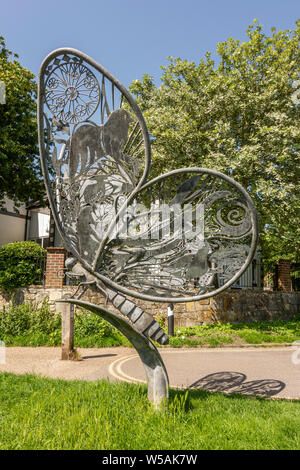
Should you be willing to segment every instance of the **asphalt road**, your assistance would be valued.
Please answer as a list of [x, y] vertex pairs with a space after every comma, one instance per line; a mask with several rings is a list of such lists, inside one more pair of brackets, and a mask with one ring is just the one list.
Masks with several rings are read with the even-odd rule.
[[[165, 348], [160, 350], [169, 375], [169, 380], [171, 388], [200, 388], [228, 393], [236, 392], [248, 395], [258, 395], [266, 397], [300, 399], [300, 345], [296, 347], [256, 348], [218, 348], [178, 349]], [[69, 380], [76, 379], [92, 381], [100, 379], [117, 380], [140, 383], [145, 382], [146, 378], [142, 363], [134, 349], [121, 347], [111, 348], [78, 348], [82, 361], [60, 361], [61, 348], [41, 347], [37, 348], [25, 347], [6, 347], [5, 352], [5, 358], [0, 358], [0, 372], [10, 372], [18, 374], [31, 373], [44, 376]]]

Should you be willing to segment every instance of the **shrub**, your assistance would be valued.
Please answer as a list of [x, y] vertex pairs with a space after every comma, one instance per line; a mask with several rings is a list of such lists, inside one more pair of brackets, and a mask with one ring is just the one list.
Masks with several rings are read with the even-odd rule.
[[116, 330], [106, 321], [101, 318], [97, 315], [84, 310], [78, 309], [75, 316], [74, 329], [74, 334], [80, 337], [87, 337], [91, 336], [96, 335], [100, 338], [107, 337], [111, 336]]
[[[61, 344], [61, 315], [53, 313], [50, 308], [48, 300], [44, 300], [41, 306], [34, 302], [30, 302], [19, 305], [11, 304], [0, 311], [0, 340], [5, 342], [6, 345], [23, 346], [57, 346]], [[130, 346], [125, 337], [108, 323], [94, 314], [84, 310], [78, 309], [75, 315], [74, 329], [75, 341], [76, 345], [82, 347], [108, 347], [121, 345]]]
[[31, 308], [29, 304], [21, 304], [23, 305], [16, 306], [12, 305], [7, 308], [4, 307], [0, 312], [0, 333], [1, 337], [4, 335], [9, 335], [16, 336], [21, 334], [30, 329], [31, 323]]
[[4, 307], [0, 312], [0, 336], [8, 335], [15, 336], [21, 335], [25, 333], [33, 333], [38, 332], [46, 334], [50, 334], [56, 331], [60, 331], [61, 325], [61, 316], [56, 314], [50, 310], [49, 302], [46, 299], [39, 308], [36, 303], [26, 303], [19, 305], [11, 305], [7, 308]]
[[43, 273], [44, 265], [44, 261], [46, 254], [46, 250], [39, 246], [36, 242], [24, 241], [22, 242], [14, 242], [0, 247], [0, 287], [7, 290], [19, 287], [26, 287], [32, 284], [38, 283]]

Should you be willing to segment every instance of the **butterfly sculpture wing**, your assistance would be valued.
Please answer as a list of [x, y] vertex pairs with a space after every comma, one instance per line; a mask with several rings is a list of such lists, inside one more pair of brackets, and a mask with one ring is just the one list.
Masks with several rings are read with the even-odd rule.
[[50, 203], [57, 227], [67, 249], [72, 252], [88, 271], [116, 291], [147, 300], [178, 302], [201, 299], [217, 294], [234, 283], [245, 270], [253, 257], [257, 240], [257, 222], [255, 210], [250, 198], [243, 188], [232, 179], [216, 171], [194, 168], [176, 170], [146, 183], [150, 165], [150, 147], [148, 133], [141, 113], [131, 96], [121, 83], [100, 65], [85, 55], [72, 49], [60, 49], [50, 54], [42, 64], [39, 80], [39, 132], [41, 159]]
[[257, 239], [257, 222], [256, 213], [250, 198], [244, 189], [232, 179], [216, 171], [197, 168], [188, 168], [171, 172], [145, 184], [135, 195], [116, 223], [115, 230], [102, 251], [96, 271], [111, 281], [111, 285], [123, 292], [146, 300], [178, 302], [197, 300], [215, 295], [232, 285], [248, 267], [255, 251]]
[[39, 141], [42, 167], [50, 203], [55, 222], [64, 244], [87, 268], [92, 269], [101, 243], [115, 216], [132, 192], [138, 189], [145, 180], [150, 169], [150, 145], [147, 130], [141, 113], [132, 97], [119, 81], [100, 65], [81, 52], [68, 48], [54, 51], [44, 61], [40, 69], [39, 82], [38, 105]]
[[[168, 377], [162, 360], [154, 345], [146, 337], [165, 345], [170, 339], [153, 317], [122, 294], [148, 300], [179, 302], [195, 300], [214, 295], [233, 284], [248, 266], [254, 253], [257, 240], [257, 224], [256, 213], [250, 198], [240, 185], [221, 173], [199, 168], [191, 168], [174, 171], [146, 183], [150, 167], [150, 142], [143, 116], [132, 97], [119, 81], [93, 59], [73, 49], [65, 48], [52, 52], [44, 61], [40, 69], [38, 93], [38, 123], [41, 163], [51, 210], [63, 244], [81, 262], [73, 265], [73, 273], [85, 279], [85, 286], [94, 284], [119, 311], [129, 319], [129, 323], [98, 306], [74, 299], [67, 300], [100, 315], [126, 334], [136, 348], [145, 366], [149, 385], [150, 399], [157, 403], [167, 397]], [[74, 263], [71, 256], [66, 264]]]

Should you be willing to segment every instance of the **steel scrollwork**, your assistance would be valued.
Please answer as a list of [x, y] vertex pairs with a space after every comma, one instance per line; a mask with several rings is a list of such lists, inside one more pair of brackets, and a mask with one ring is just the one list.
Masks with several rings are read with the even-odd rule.
[[164, 344], [169, 340], [157, 323], [125, 296], [159, 302], [183, 302], [204, 299], [218, 294], [234, 283], [248, 267], [256, 248], [258, 233], [257, 214], [248, 193], [230, 177], [214, 170], [199, 168], [178, 169], [148, 181], [151, 159], [150, 139], [142, 114], [131, 95], [122, 84], [103, 67], [85, 54], [70, 48], [55, 50], [44, 60], [39, 73], [38, 112], [39, 142], [41, 161], [48, 197], [56, 226], [67, 250], [74, 255], [67, 260], [68, 275], [80, 281], [78, 300], [89, 286], [94, 286], [144, 335]]
[[79, 60], [66, 55], [61, 59], [55, 59], [54, 62], [55, 67], [48, 66], [48, 76], [46, 83], [45, 103], [49, 109], [57, 119], [65, 122], [74, 124], [90, 118], [97, 108], [100, 100], [100, 88], [97, 80], [94, 74]]

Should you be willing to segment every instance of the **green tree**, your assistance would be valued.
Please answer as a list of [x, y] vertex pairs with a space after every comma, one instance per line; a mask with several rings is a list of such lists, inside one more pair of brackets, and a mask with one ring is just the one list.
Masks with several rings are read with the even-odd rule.
[[273, 27], [270, 36], [264, 34], [256, 20], [247, 30], [248, 41], [243, 42], [230, 38], [226, 41], [218, 44], [217, 50], [220, 60], [217, 66], [209, 55], [197, 65], [186, 60], [169, 58], [169, 65], [163, 68], [161, 87], [156, 87], [151, 76], [145, 75], [141, 81], [137, 80], [132, 83], [130, 88], [143, 112], [150, 132], [155, 139], [152, 146], [153, 160], [152, 175], [181, 167], [197, 166], [216, 169], [231, 176], [248, 190], [254, 201], [260, 217], [261, 239], [265, 261], [272, 262], [280, 257], [296, 261], [299, 251], [299, 187], [297, 183], [300, 151], [299, 100], [295, 88], [295, 83], [299, 77], [300, 52], [299, 48], [300, 30], [300, 20], [294, 30], [278, 31]]
[[0, 104], [0, 208], [3, 203], [5, 195], [16, 202], [26, 202], [32, 199], [41, 199], [43, 192], [43, 184], [40, 177], [41, 171], [38, 157], [36, 110], [36, 85], [33, 74], [21, 66], [16, 59], [18, 56], [7, 49], [4, 38], [0, 35], [0, 81], [4, 82], [6, 90], [6, 104]]

